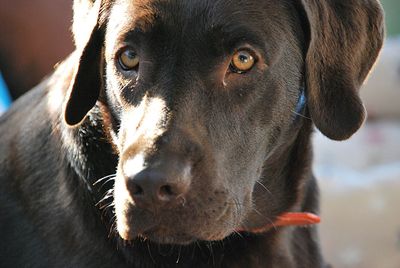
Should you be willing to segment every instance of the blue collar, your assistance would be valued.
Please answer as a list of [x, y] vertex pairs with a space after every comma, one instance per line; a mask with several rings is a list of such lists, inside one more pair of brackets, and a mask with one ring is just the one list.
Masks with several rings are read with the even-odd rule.
[[307, 101], [305, 94], [305, 89], [304, 87], [300, 87], [300, 93], [297, 104], [295, 110], [295, 114], [294, 121], [298, 121], [299, 117], [303, 117], [304, 116], [304, 112]]

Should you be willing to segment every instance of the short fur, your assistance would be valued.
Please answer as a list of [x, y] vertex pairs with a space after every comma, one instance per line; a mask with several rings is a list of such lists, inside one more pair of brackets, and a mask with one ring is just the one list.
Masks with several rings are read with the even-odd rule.
[[[350, 137], [363, 123], [365, 112], [357, 92], [379, 54], [384, 34], [382, 9], [376, 0], [228, 1], [97, 0], [75, 0], [74, 32], [76, 51], [57, 67], [51, 76], [15, 103], [0, 120], [0, 180], [0, 267], [321, 267], [325, 265], [319, 250], [317, 227], [302, 228], [292, 227], [272, 228], [262, 234], [251, 234], [252, 229], [270, 224], [283, 212], [298, 211], [318, 213], [318, 188], [311, 169], [312, 155], [310, 140], [313, 121], [320, 131], [332, 139], [341, 140]], [[168, 202], [155, 201], [137, 194], [134, 185], [140, 180], [146, 184], [157, 179], [172, 187], [167, 194]], [[232, 53], [243, 48], [252, 51], [257, 58], [255, 66], [244, 75], [228, 71]], [[139, 70], [127, 72], [118, 67], [118, 55], [126, 46], [134, 48], [140, 57]], [[307, 106], [299, 113], [296, 109], [301, 89], [305, 86]]]

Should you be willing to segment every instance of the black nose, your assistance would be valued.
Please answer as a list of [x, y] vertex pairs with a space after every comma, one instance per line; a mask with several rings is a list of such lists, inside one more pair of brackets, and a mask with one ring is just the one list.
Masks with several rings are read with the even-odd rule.
[[127, 178], [126, 184], [129, 191], [137, 206], [149, 206], [149, 207], [162, 205], [177, 200], [177, 198], [185, 195], [188, 190], [189, 186], [188, 178], [184, 178], [185, 174], [174, 174], [174, 178], [170, 176], [173, 175], [166, 171], [154, 169], [147, 169], [140, 172], [131, 178]]

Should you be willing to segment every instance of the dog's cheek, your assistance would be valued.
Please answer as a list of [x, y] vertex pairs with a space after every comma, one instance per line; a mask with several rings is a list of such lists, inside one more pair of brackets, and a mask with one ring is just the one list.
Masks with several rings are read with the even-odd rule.
[[254, 211], [253, 202], [253, 193], [251, 189], [249, 188], [243, 188], [242, 191], [242, 197], [238, 200], [236, 196], [235, 207], [235, 211], [233, 211], [232, 216], [235, 220], [236, 224], [235, 229], [232, 231], [237, 231], [237, 230], [242, 228], [243, 224], [251, 213]]
[[213, 235], [210, 240], [221, 240], [238, 231], [242, 229], [243, 222], [245, 222], [248, 216], [254, 209], [252, 199], [253, 201], [252, 193], [251, 189], [242, 188], [241, 195], [240, 199], [236, 196], [230, 204], [230, 213], [226, 215], [226, 219], [220, 219], [224, 227], [222, 231]]

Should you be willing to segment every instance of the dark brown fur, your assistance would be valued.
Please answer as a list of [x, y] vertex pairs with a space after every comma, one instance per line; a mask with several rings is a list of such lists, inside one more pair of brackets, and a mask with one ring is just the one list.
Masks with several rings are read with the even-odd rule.
[[[239, 229], [248, 231], [269, 224], [284, 212], [297, 211], [318, 213], [318, 188], [311, 170], [312, 154], [310, 140], [313, 122], [328, 137], [339, 140], [350, 137], [364, 121], [364, 111], [357, 92], [377, 57], [383, 38], [382, 13], [379, 3], [373, 0], [277, 1], [191, 1], [125, 0], [89, 2], [76, 0], [73, 32], [77, 50], [60, 65], [52, 76], [17, 102], [0, 120], [1, 177], [0, 212], [0, 267], [324, 267], [318, 244], [317, 227], [302, 228], [290, 227], [272, 229], [262, 234], [234, 231]], [[243, 46], [257, 53], [258, 63], [246, 74], [225, 73], [232, 53]], [[121, 71], [116, 60], [121, 47], [133, 46], [140, 56], [138, 75]], [[172, 189], [163, 194], [169, 201], [150, 198], [136, 189], [140, 182], [146, 195], [159, 180]], [[297, 114], [296, 108], [303, 84], [306, 88], [307, 106]]]

